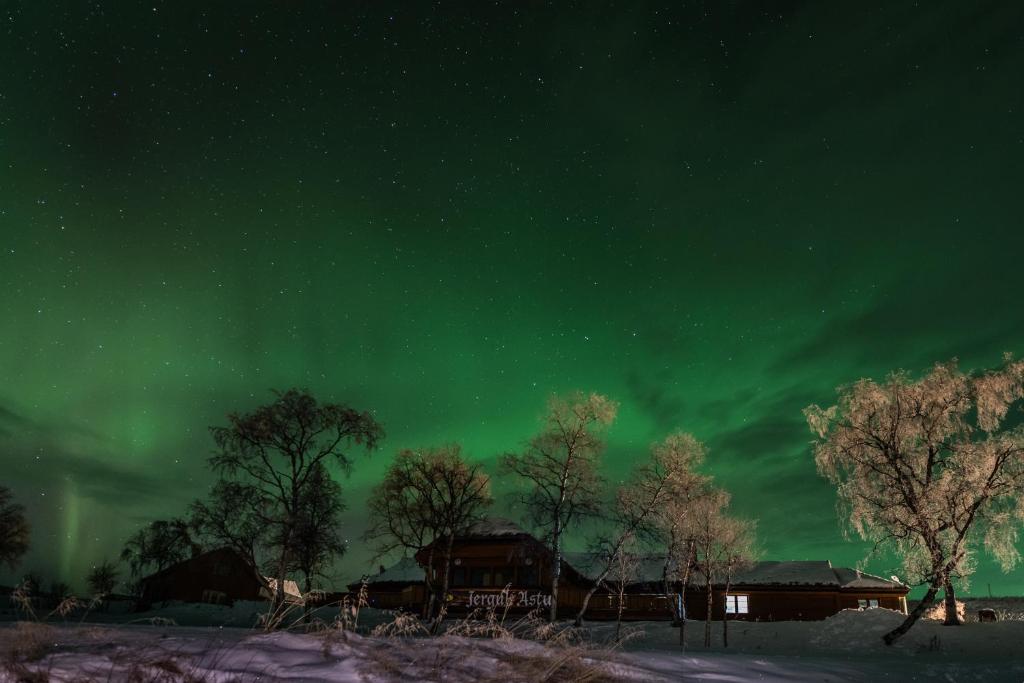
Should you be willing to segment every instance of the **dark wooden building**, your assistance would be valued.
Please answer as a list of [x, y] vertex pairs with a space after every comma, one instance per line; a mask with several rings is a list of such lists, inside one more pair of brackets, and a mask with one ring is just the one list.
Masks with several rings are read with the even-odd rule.
[[[230, 604], [237, 600], [258, 601], [271, 599], [276, 581], [263, 576], [237, 552], [229, 548], [221, 548], [198, 555], [141, 579], [140, 608], [144, 609], [156, 603], [174, 600], [186, 602], [202, 602], [220, 604]], [[294, 581], [285, 580], [286, 600], [299, 601], [301, 597]]]
[[367, 585], [367, 598], [370, 607], [385, 609], [396, 609], [417, 610], [421, 608], [426, 598], [424, 568], [413, 558], [404, 558], [389, 568], [381, 567], [378, 574], [364, 577], [363, 581], [355, 582], [348, 585], [350, 599], [358, 596], [364, 580]]
[[[824, 561], [760, 562], [734, 576], [728, 596], [718, 581], [712, 583], [712, 619], [720, 619], [726, 612], [730, 619], [763, 620], [821, 620], [843, 609], [882, 607], [905, 612], [908, 587], [899, 582], [832, 565]], [[489, 519], [478, 524], [454, 542], [448, 603], [451, 612], [490, 607], [504, 608], [507, 602], [514, 612], [550, 607], [552, 554], [539, 540], [509, 520]], [[435, 555], [433, 567], [429, 568], [429, 548], [416, 554], [417, 567], [408, 560], [367, 580], [371, 606], [419, 609], [426, 597], [423, 580], [424, 572], [429, 569], [438, 580], [444, 567]], [[625, 619], [669, 619], [672, 612], [670, 601], [678, 598], [665, 595], [662, 580], [663, 560], [654, 556], [641, 560], [634, 579], [627, 586]], [[566, 553], [563, 559], [558, 608], [563, 617], [575, 615], [601, 570], [595, 556], [584, 553]], [[600, 588], [588, 603], [587, 619], [615, 618], [617, 600], [606, 588]], [[685, 605], [687, 618], [705, 620], [707, 587], [698, 580], [687, 589]], [[353, 584], [349, 590], [358, 590], [359, 584]]]

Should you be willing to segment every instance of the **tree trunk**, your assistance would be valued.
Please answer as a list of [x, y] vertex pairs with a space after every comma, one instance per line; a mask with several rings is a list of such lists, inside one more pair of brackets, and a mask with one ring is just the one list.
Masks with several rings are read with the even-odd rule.
[[728, 625], [729, 617], [728, 606], [729, 608], [728, 599], [729, 591], [731, 587], [731, 567], [727, 568], [725, 590], [723, 604], [723, 645], [726, 649], [728, 646]]
[[578, 628], [582, 625], [584, 614], [593, 595], [610, 572], [611, 567], [609, 562], [609, 566], [602, 571], [595, 580], [593, 585], [584, 596], [581, 607], [576, 616], [574, 622], [574, 626]]
[[430, 619], [434, 612], [434, 608], [436, 597], [436, 592], [432, 575], [434, 571], [434, 560], [435, 554], [436, 540], [431, 544], [427, 560], [427, 568], [425, 574], [425, 590], [427, 594], [421, 616], [425, 620]]
[[286, 574], [289, 547], [291, 542], [290, 523], [285, 533], [276, 572], [276, 588], [270, 611], [270, 619], [268, 620], [267, 627], [269, 629], [275, 626], [281, 615], [285, 601], [284, 582]]
[[706, 577], [707, 582], [706, 587], [707, 590], [706, 603], [705, 637], [704, 642], [705, 647], [711, 647], [711, 628], [713, 604], [713, 588], [710, 575]]
[[954, 590], [951, 579], [947, 578], [943, 584], [944, 593], [945, 613], [944, 625], [961, 625], [962, 623], [958, 614]]
[[310, 572], [306, 571], [304, 574], [304, 592], [303, 605], [304, 609], [303, 620], [305, 624], [309, 624], [311, 620], [311, 611], [309, 603], [309, 597], [311, 589], [311, 577]]
[[904, 621], [894, 630], [884, 635], [883, 639], [886, 645], [891, 645], [899, 638], [906, 633], [921, 616], [927, 608], [931, 605], [938, 590], [939, 582], [934, 582], [929, 588], [925, 595]]
[[615, 643], [620, 642], [621, 624], [625, 601], [625, 583], [623, 579], [620, 583], [618, 599], [618, 606], [616, 626]]
[[553, 623], [557, 620], [558, 593], [561, 571], [561, 528], [557, 519], [554, 527], [553, 544], [553, 565], [552, 569], [551, 602], [549, 617], [549, 621]]
[[685, 651], [685, 627], [688, 617], [685, 603], [686, 593], [690, 579], [693, 552], [695, 551], [695, 547], [692, 543], [689, 545], [682, 576], [679, 597], [679, 601], [680, 621], [679, 625], [680, 631], [680, 645]]
[[670, 590], [670, 583], [668, 577], [668, 571], [670, 564], [670, 559], [667, 555], [663, 568], [662, 577], [663, 592], [666, 603], [665, 603], [670, 615], [673, 627], [679, 624], [679, 610], [673, 598], [676, 592]]
[[439, 601], [436, 613], [433, 617], [434, 621], [431, 630], [431, 635], [436, 634], [439, 629], [445, 613], [445, 606], [450, 580], [451, 558], [454, 540], [454, 533], [449, 533], [443, 557], [444, 564]]

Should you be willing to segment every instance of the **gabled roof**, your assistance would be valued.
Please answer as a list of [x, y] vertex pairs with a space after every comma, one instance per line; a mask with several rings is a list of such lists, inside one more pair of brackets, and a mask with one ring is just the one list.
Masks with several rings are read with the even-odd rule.
[[[276, 579], [262, 575], [235, 549], [228, 547], [222, 547], [202, 553], [142, 578], [141, 582], [148, 582], [172, 575], [180, 571], [183, 567], [200, 565], [213, 556], [222, 556], [229, 557], [235, 561], [235, 566], [253, 577], [270, 596], [276, 591]], [[302, 595], [296, 581], [285, 579], [284, 584], [285, 595], [294, 599], [301, 599]]]
[[[563, 552], [563, 561], [572, 568], [576, 570], [579, 575], [590, 581], [594, 581], [605, 567], [605, 563], [598, 554], [586, 552]], [[634, 573], [633, 583], [659, 583], [663, 581], [664, 558], [652, 555], [639, 557]]]

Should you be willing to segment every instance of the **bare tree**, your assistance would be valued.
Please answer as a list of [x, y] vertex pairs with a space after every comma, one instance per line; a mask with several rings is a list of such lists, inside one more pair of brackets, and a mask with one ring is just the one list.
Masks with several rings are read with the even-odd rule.
[[210, 466], [217, 472], [249, 486], [265, 501], [273, 506], [272, 515], [275, 520], [276, 590], [271, 612], [275, 612], [284, 601], [284, 579], [291, 560], [292, 540], [308, 490], [309, 480], [329, 461], [348, 471], [352, 462], [344, 450], [348, 444], [365, 446], [367, 450], [373, 449], [382, 437], [382, 428], [370, 414], [337, 404], [320, 404], [308, 391], [293, 389], [275, 393], [277, 400], [248, 414], [232, 414], [228, 416], [229, 426], [210, 428], [218, 450], [210, 459]]
[[30, 527], [25, 516], [25, 511], [22, 505], [14, 502], [10, 489], [0, 485], [0, 564], [6, 565], [13, 571], [17, 566], [21, 558], [27, 551], [29, 547]]
[[[615, 546], [614, 554], [611, 558], [611, 570], [605, 577], [615, 588], [616, 603], [617, 607], [616, 616], [615, 642], [621, 642], [621, 628], [622, 616], [626, 607], [628, 586], [636, 579], [640, 564], [641, 558], [638, 552], [636, 537], [631, 534], [627, 534], [626, 538]], [[602, 583], [606, 579], [602, 578]]]
[[[317, 466], [308, 481], [306, 493], [300, 503], [296, 524], [291, 536], [292, 551], [290, 555], [294, 568], [300, 571], [304, 578], [304, 595], [309, 595], [314, 577], [322, 574], [325, 568], [346, 551], [346, 545], [340, 534], [340, 515], [345, 508], [341, 488], [322, 464]], [[307, 599], [304, 615], [305, 620], [309, 621], [310, 611]]]
[[107, 602], [109, 595], [113, 592], [119, 573], [115, 564], [109, 561], [103, 561], [98, 565], [94, 565], [87, 575], [87, 584], [92, 595], [97, 599], [105, 606]]
[[[676, 559], [674, 563], [676, 570], [679, 591], [676, 596], [677, 616], [679, 623], [679, 646], [686, 648], [686, 622], [690, 616], [686, 613], [686, 592], [689, 588], [693, 575], [693, 567], [696, 562], [697, 552], [697, 546], [696, 539], [688, 533], [682, 533], [678, 526], [676, 530], [679, 536], [679, 543], [672, 545]], [[688, 510], [684, 519], [689, 519], [690, 515]]]
[[613, 531], [611, 535], [599, 538], [594, 544], [597, 556], [605, 559], [592, 586], [585, 595], [575, 621], [576, 627], [580, 626], [592, 596], [613, 568], [623, 546], [638, 539], [652, 540], [658, 536], [660, 515], [670, 501], [688, 497], [699, 487], [702, 479], [692, 468], [703, 459], [704, 448], [691, 434], [675, 433], [651, 447], [650, 459], [636, 468], [630, 481], [620, 487], [616, 493], [613, 517]]
[[719, 567], [724, 580], [723, 621], [723, 646], [728, 648], [728, 624], [732, 606], [729, 596], [735, 574], [752, 565], [755, 556], [754, 543], [754, 522], [731, 517], [723, 517], [720, 521], [718, 538], [715, 545], [715, 562]]
[[524, 454], [507, 454], [501, 458], [501, 471], [517, 475], [529, 488], [523, 495], [522, 501], [534, 525], [544, 530], [546, 539], [552, 551], [551, 583], [552, 598], [549, 619], [557, 620], [558, 597], [563, 551], [563, 533], [585, 517], [595, 515], [600, 511], [602, 481], [598, 472], [599, 456], [604, 451], [603, 431], [615, 418], [619, 404], [601, 395], [577, 392], [564, 397], [551, 397], [542, 432], [530, 440]]
[[912, 583], [927, 585], [927, 593], [901, 625], [883, 637], [889, 645], [911, 628], [941, 588], [946, 592], [946, 624], [958, 624], [952, 578], [969, 574], [968, 557], [975, 550], [986, 549], [1008, 570], [1020, 559], [1015, 544], [1017, 528], [1024, 517], [1024, 427], [1003, 427], [1009, 408], [1024, 396], [1024, 363], [1007, 357], [1002, 367], [979, 374], [964, 374], [954, 362], [938, 364], [918, 381], [901, 371], [893, 373], [882, 384], [866, 378], [839, 390], [839, 403], [825, 410], [813, 404], [804, 411], [812, 431], [818, 436], [814, 455], [819, 472], [837, 486], [842, 513], [855, 533], [874, 543], [876, 549], [887, 545], [903, 557], [904, 570]]
[[729, 495], [721, 490], [715, 489], [709, 491], [695, 502], [690, 515], [688, 525], [693, 547], [693, 569], [703, 580], [706, 591], [706, 612], [704, 642], [705, 647], [711, 647], [711, 624], [713, 617], [713, 602], [714, 584], [720, 574], [722, 556], [719, 544], [726, 521], [724, 511], [729, 501]]
[[136, 580], [145, 573], [160, 571], [170, 566], [202, 552], [202, 547], [197, 540], [195, 530], [186, 520], [178, 518], [167, 520], [156, 520], [134, 534], [126, 542], [121, 554], [121, 560], [128, 562], [131, 579]]
[[[414, 552], [427, 548], [428, 554], [427, 582], [431, 593], [427, 616], [434, 619], [432, 630], [436, 631], [444, 614], [440, 604], [450, 585], [451, 557], [455, 537], [464, 533], [475, 523], [482, 519], [486, 510], [492, 503], [489, 478], [483, 473], [481, 465], [467, 463], [462, 456], [460, 445], [454, 444], [435, 448], [401, 451], [386, 473], [383, 482], [375, 489], [370, 502], [372, 524], [365, 537], [378, 539], [378, 554], [385, 554], [398, 548]], [[442, 566], [440, 586], [436, 586], [435, 559], [439, 556]]]
[[221, 479], [212, 488], [208, 499], [194, 501], [189, 508], [189, 525], [195, 529], [201, 544], [209, 548], [229, 547], [237, 552], [254, 568], [259, 568], [268, 540], [270, 531], [275, 522], [273, 499], [267, 496], [259, 487], [241, 482]]
[[[440, 519], [431, 503], [432, 485], [421, 476], [416, 453], [410, 449], [399, 453], [385, 475], [384, 480], [373, 489], [368, 505], [370, 513], [369, 525], [363, 536], [364, 540], [374, 544], [375, 552], [374, 559], [379, 559], [398, 551], [405, 555], [414, 555], [422, 549], [428, 548], [427, 566], [433, 568], [436, 549], [435, 541], [442, 535]], [[421, 616], [426, 618], [433, 613], [437, 589], [432, 571], [426, 571], [424, 580], [427, 596]]]
[[679, 627], [679, 645], [685, 648], [685, 630], [688, 617], [685, 606], [686, 596], [693, 577], [696, 558], [695, 507], [703, 496], [713, 493], [709, 477], [697, 477], [693, 488], [677, 490], [657, 512], [655, 528], [656, 532], [655, 545], [661, 549], [663, 560], [662, 580], [665, 599], [674, 625]]

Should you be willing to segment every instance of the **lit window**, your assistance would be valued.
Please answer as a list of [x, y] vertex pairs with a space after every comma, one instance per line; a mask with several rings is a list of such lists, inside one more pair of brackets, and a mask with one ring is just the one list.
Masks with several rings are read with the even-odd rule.
[[726, 595], [726, 614], [745, 614], [749, 613], [748, 602], [748, 595]]
[[864, 609], [877, 608], [879, 604], [877, 599], [859, 599], [858, 604], [859, 608], [863, 610]]

